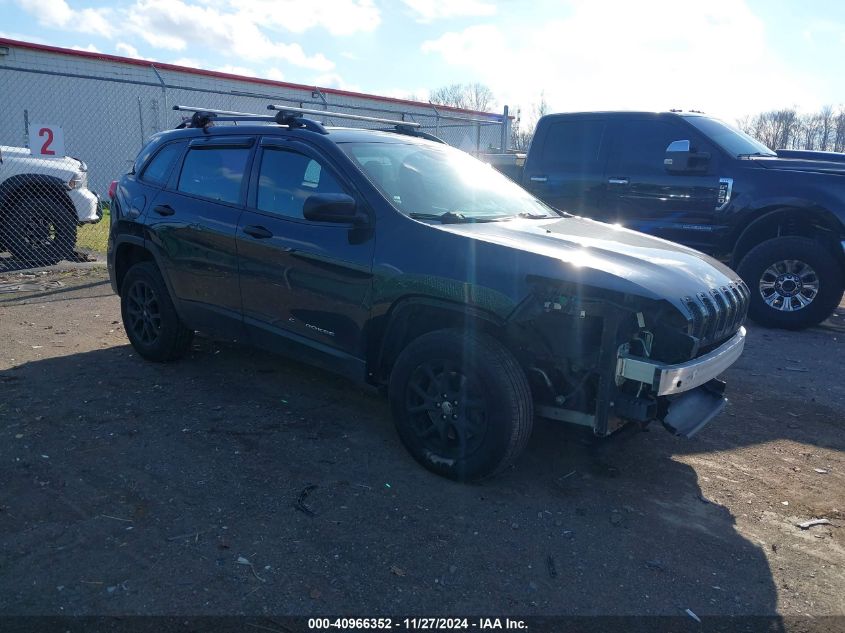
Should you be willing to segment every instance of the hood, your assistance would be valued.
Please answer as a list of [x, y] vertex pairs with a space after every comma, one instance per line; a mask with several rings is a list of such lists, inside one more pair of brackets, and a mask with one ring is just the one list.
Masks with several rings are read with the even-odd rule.
[[830, 160], [822, 160], [806, 158], [772, 157], [757, 157], [749, 159], [756, 165], [767, 169], [780, 170], [802, 171], [806, 172], [829, 173], [839, 175], [845, 175], [845, 162]]
[[559, 275], [561, 281], [577, 280], [581, 284], [670, 302], [683, 310], [682, 298], [715, 288], [721, 288], [740, 279], [735, 272], [707, 255], [681, 245], [617, 226], [578, 217], [565, 217], [545, 220], [517, 219], [495, 222], [435, 225], [437, 229], [540, 256], [556, 266], [538, 266], [537, 274], [549, 276]]

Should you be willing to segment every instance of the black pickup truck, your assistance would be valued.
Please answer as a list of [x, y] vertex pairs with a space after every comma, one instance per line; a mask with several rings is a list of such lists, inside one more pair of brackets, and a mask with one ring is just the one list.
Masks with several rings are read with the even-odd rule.
[[749, 136], [716, 119], [698, 113], [594, 112], [547, 115], [540, 120], [522, 171], [516, 177], [524, 187], [555, 208], [622, 226], [684, 244], [709, 254], [734, 268], [753, 291], [748, 315], [765, 326], [798, 329], [817, 324], [829, 316], [842, 299], [845, 264], [845, 155], [830, 152], [772, 151]]

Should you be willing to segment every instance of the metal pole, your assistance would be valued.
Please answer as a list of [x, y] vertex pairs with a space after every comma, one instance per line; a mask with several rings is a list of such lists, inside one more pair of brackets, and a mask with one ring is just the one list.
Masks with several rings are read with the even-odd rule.
[[137, 98], [138, 102], [138, 107], [140, 127], [141, 141], [141, 147], [143, 147], [145, 139], [144, 132], [144, 125], [143, 118], [141, 97], [140, 96]]
[[151, 67], [159, 81], [160, 82], [163, 95], [164, 105], [164, 120], [163, 124], [160, 129], [163, 130], [167, 129], [167, 119], [168, 103], [167, 96], [166, 85], [158, 70], [156, 68], [154, 64], [150, 64]]
[[502, 153], [506, 153], [508, 149], [509, 139], [509, 109], [508, 105], [504, 105], [502, 122], [501, 127], [501, 143], [500, 145]]
[[28, 110], [25, 108], [23, 112], [24, 116], [24, 146], [29, 148], [29, 123]]

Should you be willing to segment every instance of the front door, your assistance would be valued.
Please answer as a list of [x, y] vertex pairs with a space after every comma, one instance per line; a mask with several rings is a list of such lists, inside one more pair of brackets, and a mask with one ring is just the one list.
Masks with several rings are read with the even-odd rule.
[[[695, 135], [693, 130], [680, 121], [652, 118], [615, 120], [610, 135], [612, 139], [606, 171], [607, 191], [606, 203], [607, 211], [606, 221], [619, 223], [626, 227], [687, 245], [706, 252], [713, 252], [714, 224], [719, 187], [717, 150]], [[707, 171], [694, 173], [670, 173], [663, 167], [667, 146], [675, 140], [690, 140], [692, 151], [710, 153], [710, 162]]]
[[245, 324], [252, 340], [257, 345], [278, 351], [361, 378], [364, 367], [363, 328], [369, 316], [374, 243], [372, 223], [367, 227], [306, 220], [303, 215], [303, 202], [311, 194], [344, 193], [356, 197], [356, 193], [326, 158], [309, 146], [281, 137], [264, 137], [256, 160], [248, 206], [241, 217], [237, 232], [241, 289]]

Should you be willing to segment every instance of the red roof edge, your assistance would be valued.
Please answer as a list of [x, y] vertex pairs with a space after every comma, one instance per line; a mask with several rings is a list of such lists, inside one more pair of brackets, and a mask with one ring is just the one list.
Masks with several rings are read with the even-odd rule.
[[501, 116], [501, 114], [478, 111], [442, 105], [331, 88], [327, 88], [239, 75], [228, 73], [194, 68], [147, 60], [131, 58], [96, 52], [78, 50], [0, 37], [0, 45], [4, 46], [17, 47], [90, 59], [134, 65], [148, 68], [154, 65], [157, 69], [174, 71], [215, 78], [235, 80], [251, 83], [278, 87], [314, 91], [318, 89], [321, 93], [375, 100], [382, 102], [429, 108], [435, 107], [439, 110], [476, 116]]

